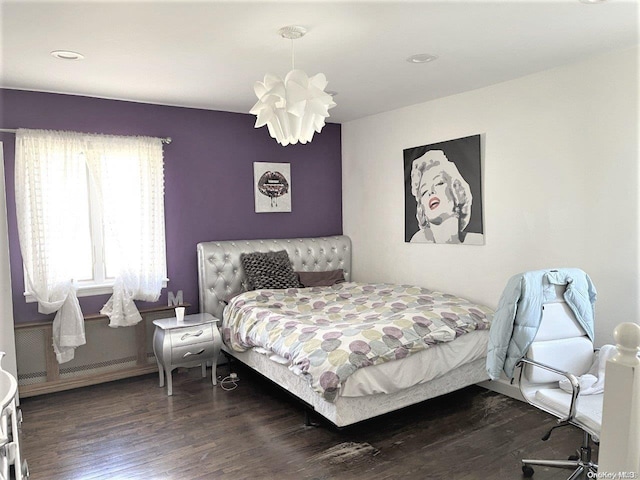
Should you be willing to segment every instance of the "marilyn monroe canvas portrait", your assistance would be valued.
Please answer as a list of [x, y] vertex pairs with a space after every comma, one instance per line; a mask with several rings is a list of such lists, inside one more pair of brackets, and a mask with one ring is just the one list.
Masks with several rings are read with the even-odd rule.
[[413, 243], [438, 243], [476, 245], [484, 245], [484, 238], [482, 208], [480, 134], [472, 136], [404, 150], [405, 200], [405, 241]]

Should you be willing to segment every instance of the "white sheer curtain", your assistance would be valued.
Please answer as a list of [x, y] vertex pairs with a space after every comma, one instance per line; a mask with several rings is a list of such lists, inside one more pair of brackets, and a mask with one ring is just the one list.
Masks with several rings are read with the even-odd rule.
[[162, 143], [160, 139], [145, 137], [122, 137], [36, 130], [18, 129], [16, 136], [16, 201], [19, 233], [28, 289], [36, 297], [41, 313], [57, 312], [54, 321], [54, 347], [59, 363], [71, 360], [76, 347], [85, 343], [83, 318], [76, 294], [77, 267], [73, 260], [86, 249], [88, 229], [84, 207], [88, 202], [87, 171], [103, 217], [104, 247], [107, 257], [107, 273], [115, 278], [112, 296], [100, 312], [110, 317], [110, 327], [125, 326], [137, 324], [142, 319], [133, 300], [157, 301], [166, 272]]
[[112, 327], [135, 325], [142, 318], [133, 300], [158, 301], [166, 271], [165, 235], [164, 224], [164, 183], [161, 139], [145, 137], [126, 138], [112, 137], [102, 137], [98, 139], [92, 138], [87, 154], [91, 174], [99, 192], [105, 228], [105, 248], [108, 260], [107, 269], [111, 268], [116, 276], [113, 295], [100, 312], [108, 316]]
[[58, 362], [63, 363], [73, 359], [75, 347], [85, 343], [84, 322], [76, 294], [76, 288], [72, 280], [74, 276], [72, 259], [78, 246], [77, 239], [73, 234], [76, 230], [77, 218], [73, 208], [83, 198], [79, 186], [86, 184], [86, 167], [82, 157], [83, 143], [80, 135], [54, 132], [33, 133], [20, 129], [16, 135], [15, 190], [19, 237], [28, 290], [38, 300], [39, 312], [47, 314], [57, 312], [53, 324], [53, 344]]

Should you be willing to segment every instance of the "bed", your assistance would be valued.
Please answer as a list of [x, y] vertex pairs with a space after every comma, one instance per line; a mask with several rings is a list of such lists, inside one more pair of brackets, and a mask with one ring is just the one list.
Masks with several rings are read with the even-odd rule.
[[[197, 252], [200, 311], [209, 313], [222, 320], [223, 352], [255, 370], [292, 394], [317, 413], [340, 428], [487, 380], [485, 361], [488, 338], [488, 328], [493, 312], [485, 306], [473, 304], [456, 296], [405, 285], [351, 283], [351, 241], [346, 235], [333, 237], [205, 242], [197, 244]], [[280, 349], [282, 343], [298, 344], [297, 353], [304, 349], [297, 340], [312, 330], [326, 340], [335, 334], [315, 330], [324, 323], [343, 323], [358, 340], [351, 345], [361, 344], [362, 334], [380, 339], [380, 333], [372, 331], [377, 328], [384, 330], [385, 342], [378, 341], [374, 347], [389, 343], [392, 351], [375, 356], [376, 362], [364, 361], [343, 380], [345, 367], [338, 373], [339, 384], [323, 382], [313, 375], [308, 356], [301, 359]], [[283, 252], [288, 255], [294, 272], [333, 272], [341, 270], [345, 281], [330, 286], [275, 290], [247, 290], [247, 277], [242, 265], [241, 256], [256, 252]], [[381, 309], [389, 312], [403, 330], [410, 319], [441, 315], [432, 302], [444, 302], [447, 310], [459, 313], [444, 314], [446, 325], [433, 331], [424, 348], [412, 348], [421, 341], [411, 343], [411, 355], [405, 355], [402, 350], [408, 344], [396, 345], [398, 326], [376, 326], [376, 320], [364, 320], [366, 328], [347, 324], [355, 312], [366, 309], [367, 305], [379, 306], [375, 299], [395, 295], [410, 302], [401, 306], [395, 299]], [[276, 302], [276, 317], [281, 317], [281, 310], [298, 317], [285, 318], [286, 326], [296, 334], [266, 345], [258, 345], [259, 333], [250, 338], [239, 333], [260, 330], [265, 339], [274, 338], [265, 328], [248, 328], [239, 322], [265, 318], [275, 326], [273, 304], [269, 304], [266, 312], [258, 310], [266, 302]], [[311, 304], [313, 309], [322, 304], [334, 309], [324, 314], [319, 324], [305, 325]], [[300, 311], [292, 298], [297, 296], [306, 301], [305, 309]], [[324, 369], [329, 363], [324, 353], [320, 361], [310, 361]], [[337, 299], [344, 302], [344, 298], [352, 298], [355, 303], [333, 303]], [[411, 332], [431, 324], [418, 322]], [[457, 317], [465, 317], [467, 323], [462, 325]], [[375, 296], [374, 301], [366, 298], [368, 292]], [[361, 353], [355, 352], [353, 358], [363, 358]], [[409, 320], [397, 316], [408, 313]], [[254, 317], [243, 321], [243, 315]], [[310, 322], [318, 321], [317, 317], [311, 317]], [[233, 332], [229, 329], [241, 325]], [[378, 356], [387, 358], [379, 362]]]

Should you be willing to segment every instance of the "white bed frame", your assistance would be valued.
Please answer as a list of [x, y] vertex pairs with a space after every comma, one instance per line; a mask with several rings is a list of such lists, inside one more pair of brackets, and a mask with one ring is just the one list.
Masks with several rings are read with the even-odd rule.
[[[207, 242], [197, 244], [200, 312], [208, 312], [221, 320], [225, 304], [224, 299], [230, 295], [244, 290], [245, 277], [240, 262], [240, 253], [287, 250], [295, 271], [323, 271], [343, 269], [346, 281], [351, 279], [351, 242], [348, 236], [333, 236], [335, 237]], [[362, 397], [338, 397], [335, 402], [328, 402], [311, 389], [306, 379], [291, 372], [288, 367], [272, 361], [266, 356], [253, 351], [237, 352], [222, 346], [225, 352], [268, 378], [301, 400], [317, 413], [340, 428], [478, 383], [488, 379], [483, 358], [461, 366], [438, 378], [395, 393], [370, 395]]]

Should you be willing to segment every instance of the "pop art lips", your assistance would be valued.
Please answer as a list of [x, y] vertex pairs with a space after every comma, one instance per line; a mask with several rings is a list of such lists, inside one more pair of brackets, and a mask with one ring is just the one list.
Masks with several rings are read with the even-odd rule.
[[261, 193], [269, 197], [273, 198], [281, 196], [288, 192], [289, 186], [285, 177], [279, 171], [266, 171], [260, 178], [258, 182], [258, 188]]
[[439, 206], [440, 202], [440, 201], [438, 197], [432, 197], [429, 201], [428, 205], [431, 211], [432, 210], [433, 210]]

